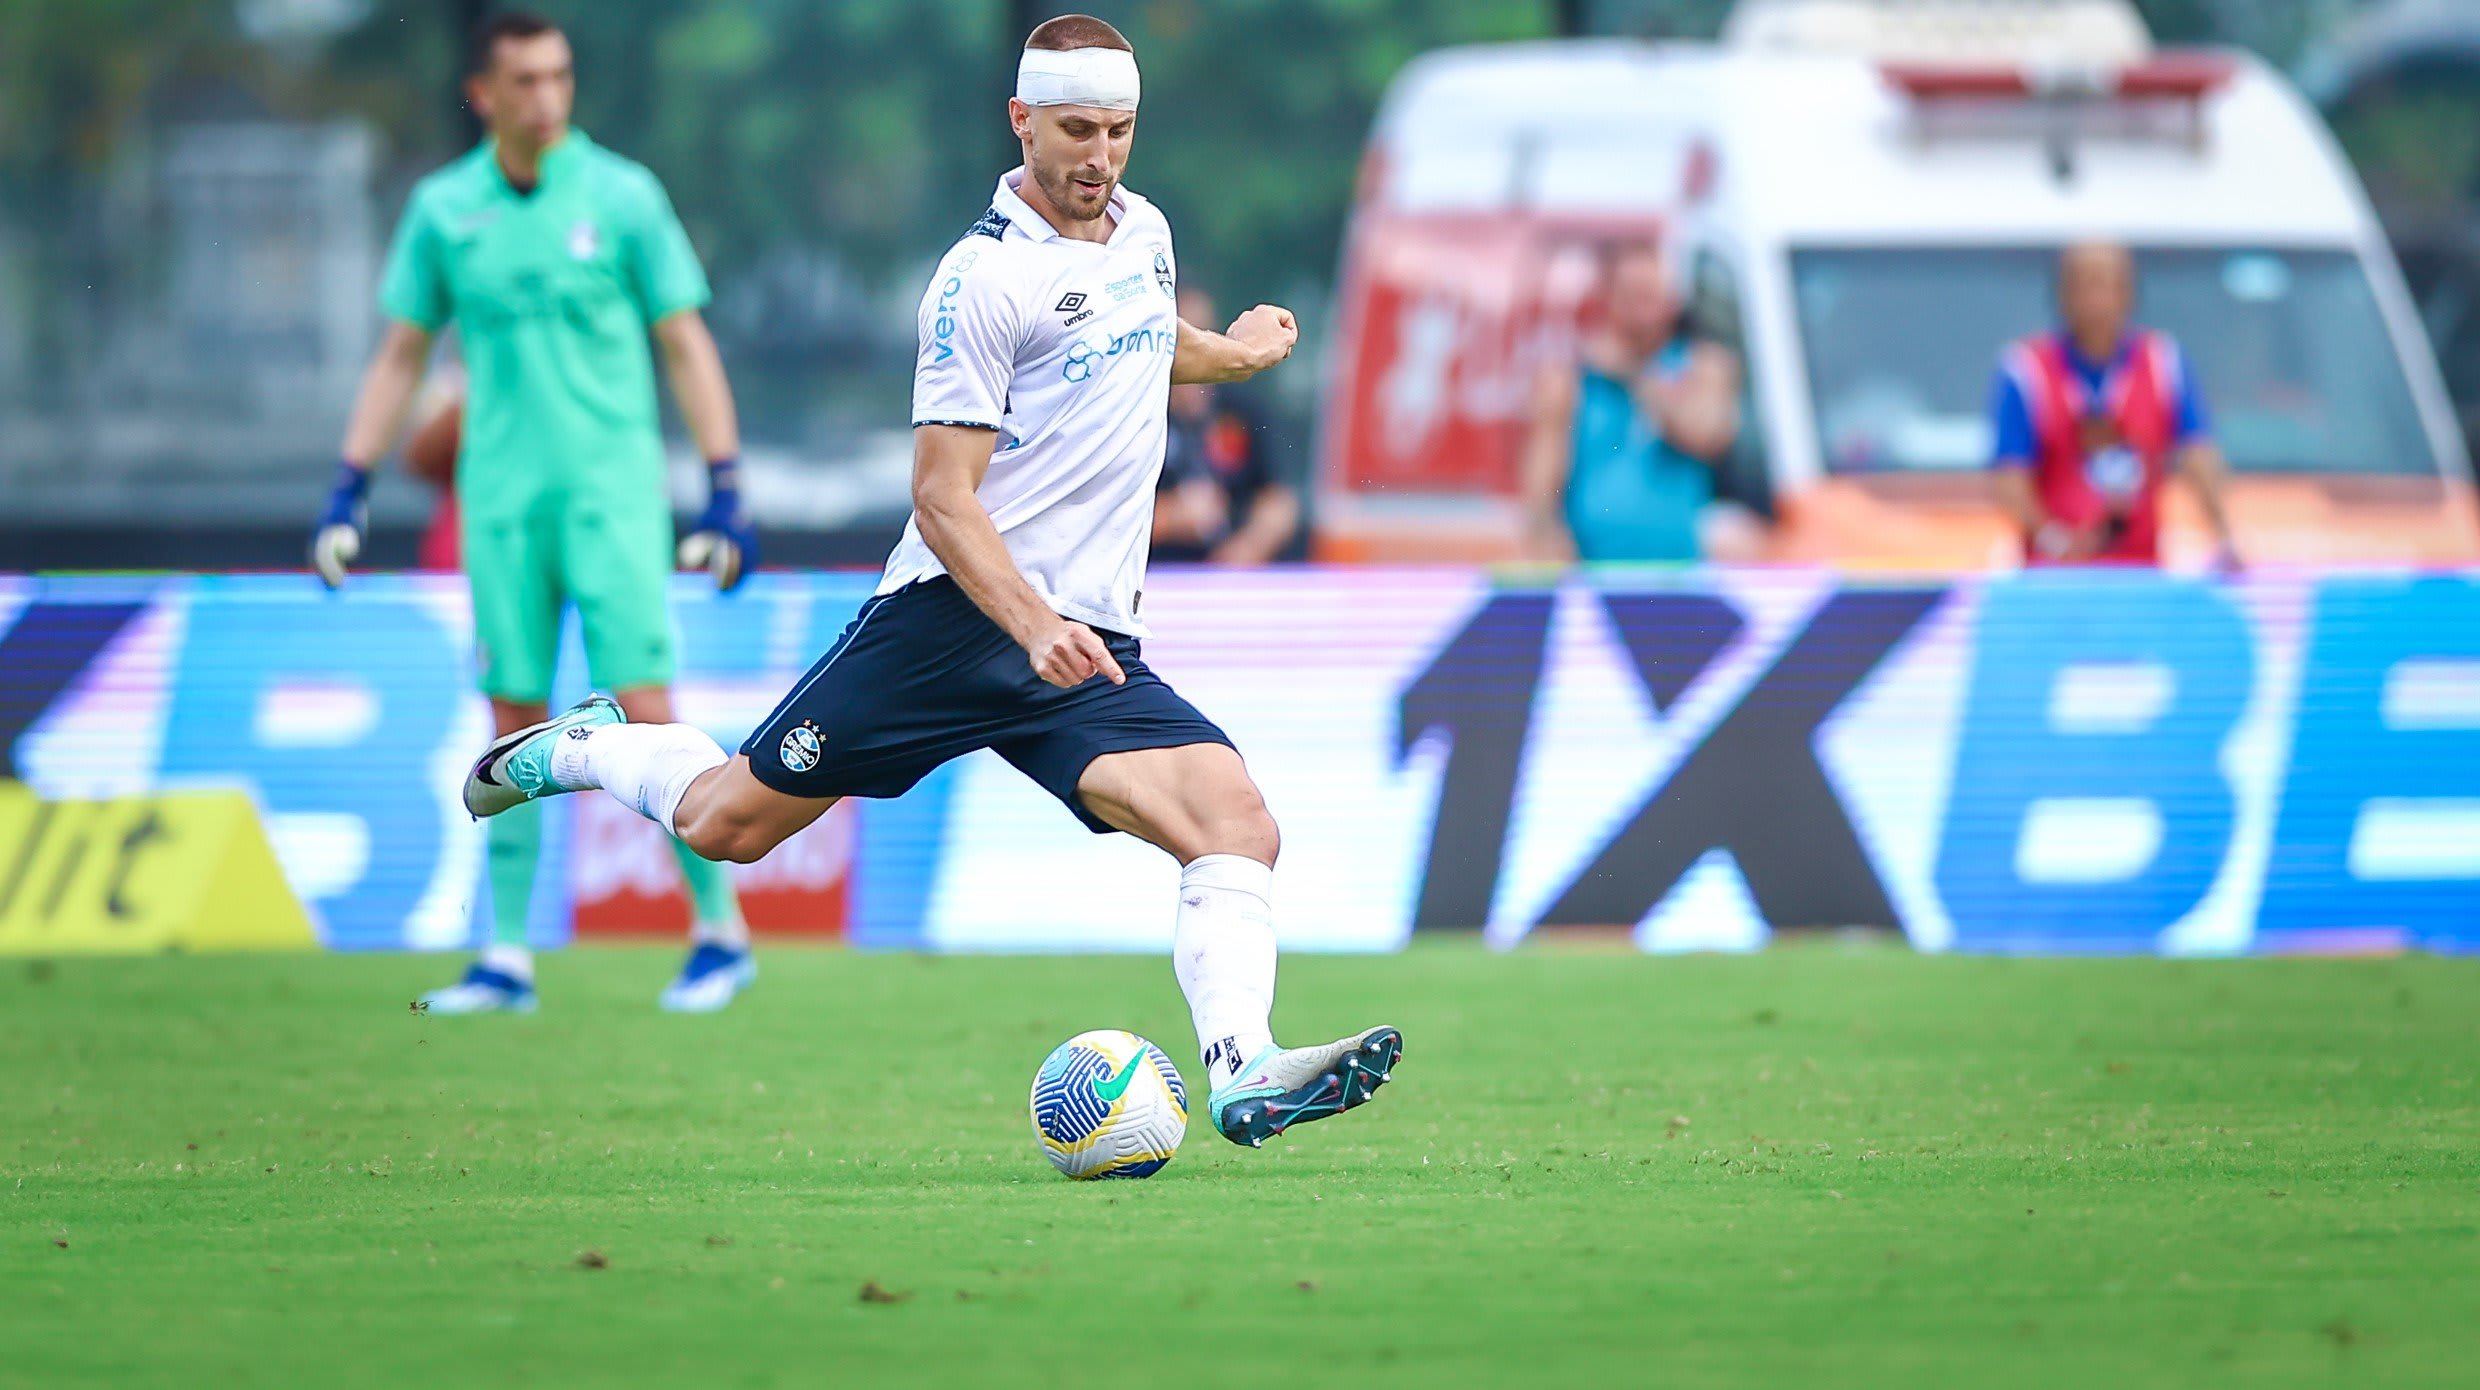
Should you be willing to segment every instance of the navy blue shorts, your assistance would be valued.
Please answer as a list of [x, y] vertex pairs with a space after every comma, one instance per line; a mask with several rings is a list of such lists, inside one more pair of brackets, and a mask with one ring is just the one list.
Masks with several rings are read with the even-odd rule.
[[989, 747], [1061, 801], [1097, 834], [1113, 830], [1084, 808], [1076, 788], [1087, 766], [1103, 754], [1231, 740], [1143, 664], [1136, 637], [1100, 632], [1128, 679], [1116, 687], [1100, 674], [1070, 690], [1050, 685], [1034, 672], [1025, 651], [943, 575], [867, 601], [838, 641], [740, 748], [760, 783], [786, 794], [810, 799], [899, 797], [936, 767], [966, 753]]

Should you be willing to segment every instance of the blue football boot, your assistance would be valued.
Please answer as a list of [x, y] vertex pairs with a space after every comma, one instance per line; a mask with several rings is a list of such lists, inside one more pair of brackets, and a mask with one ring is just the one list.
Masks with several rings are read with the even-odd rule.
[[423, 995], [420, 1001], [427, 1013], [438, 1015], [465, 1015], [500, 1012], [505, 1013], [532, 1014], [538, 1007], [537, 994], [531, 981], [475, 961], [457, 984]]
[[703, 941], [694, 947], [677, 977], [659, 996], [659, 1005], [665, 1011], [679, 1013], [711, 1013], [721, 1010], [756, 979], [757, 970], [751, 951]]

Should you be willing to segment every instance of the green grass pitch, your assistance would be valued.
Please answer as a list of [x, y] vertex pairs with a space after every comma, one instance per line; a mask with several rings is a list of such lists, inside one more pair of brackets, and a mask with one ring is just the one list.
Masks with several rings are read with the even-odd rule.
[[1289, 960], [1277, 1024], [1302, 1040], [1392, 1020], [1409, 1036], [1398, 1079], [1368, 1108], [1243, 1154], [1195, 1124], [1181, 1157], [1152, 1182], [1072, 1184], [1049, 1171], [1028, 1132], [1026, 1088], [1047, 1049], [1082, 1028], [1123, 1025], [1161, 1041], [1195, 1080], [1185, 1010], [1160, 959], [932, 958], [775, 949], [744, 1005], [715, 1019], [665, 1018], [651, 1007], [673, 953], [593, 949], [546, 958], [539, 1017], [426, 1019], [407, 1002], [454, 968], [438, 958], [279, 957], [0, 964], [0, 1382], [153, 1384], [1246, 1385], [2472, 1385], [2480, 1368], [2480, 961], [1993, 961], [1817, 947], [1730, 959], [1438, 946], [1394, 958]]

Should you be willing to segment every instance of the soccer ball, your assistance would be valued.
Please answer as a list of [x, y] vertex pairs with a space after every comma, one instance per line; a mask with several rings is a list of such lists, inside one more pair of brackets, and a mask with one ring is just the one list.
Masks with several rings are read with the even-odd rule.
[[1038, 1070], [1031, 1092], [1031, 1115], [1036, 1136], [1053, 1166], [1073, 1179], [1145, 1178], [1160, 1170], [1174, 1156], [1186, 1133], [1187, 1105], [1183, 1081], [1167, 1056], [1146, 1039], [1122, 1030], [1098, 1030], [1081, 1034], [1055, 1048]]

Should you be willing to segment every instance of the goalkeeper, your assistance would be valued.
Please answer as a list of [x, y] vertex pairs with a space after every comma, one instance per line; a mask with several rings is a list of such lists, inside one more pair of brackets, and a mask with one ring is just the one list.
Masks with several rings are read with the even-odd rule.
[[[575, 85], [570, 46], [560, 29], [528, 13], [501, 13], [477, 33], [465, 93], [489, 131], [484, 144], [417, 184], [399, 224], [379, 291], [388, 326], [351, 411], [333, 493], [311, 544], [313, 568], [333, 588], [360, 552], [370, 469], [397, 437], [438, 332], [455, 323], [470, 383], [456, 476], [480, 681], [500, 734], [544, 721], [565, 604], [578, 606], [593, 685], [614, 692], [630, 719], [671, 722], [674, 641], [666, 597], [674, 550], [649, 334], [711, 477], [710, 502], [678, 557], [733, 589], [757, 556], [736, 483], [737, 420], [730, 388], [700, 310], [709, 300], [707, 280], [660, 184], [644, 167], [605, 150], [568, 125]], [[433, 1013], [531, 1011], [537, 1001], [526, 924], [541, 857], [541, 812], [532, 805], [490, 821], [487, 844], [493, 918], [489, 943], [459, 983], [425, 997]], [[673, 841], [695, 905], [694, 948], [661, 1003], [677, 1012], [720, 1009], [754, 977], [746, 929], [725, 871]]]

